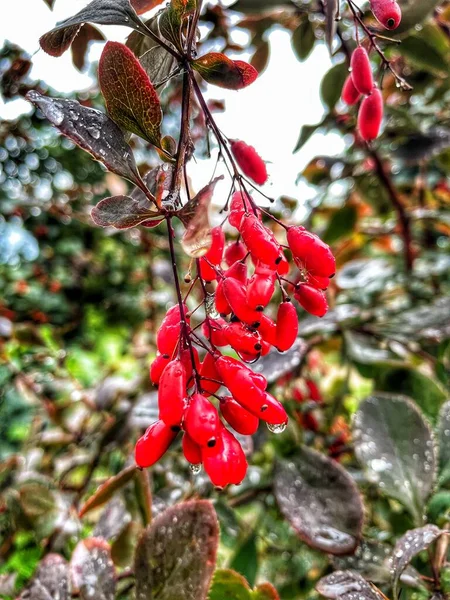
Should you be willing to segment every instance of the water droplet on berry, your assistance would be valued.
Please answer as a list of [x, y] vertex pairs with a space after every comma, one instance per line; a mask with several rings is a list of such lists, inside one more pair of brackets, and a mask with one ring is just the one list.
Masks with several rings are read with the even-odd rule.
[[202, 467], [201, 463], [197, 464], [190, 464], [189, 468], [190, 468], [191, 473], [194, 475], [198, 475], [201, 471]]
[[272, 424], [268, 423], [266, 424], [269, 431], [275, 434], [279, 434], [284, 432], [286, 428], [287, 424], [285, 421], [284, 423], [276, 424]]

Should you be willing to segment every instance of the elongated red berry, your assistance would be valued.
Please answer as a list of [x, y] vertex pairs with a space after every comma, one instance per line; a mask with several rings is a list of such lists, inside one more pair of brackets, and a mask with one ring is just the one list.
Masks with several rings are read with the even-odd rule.
[[246, 298], [248, 306], [252, 309], [259, 311], [263, 311], [264, 309], [269, 303], [275, 291], [276, 273], [272, 271], [268, 273], [264, 274], [255, 273], [250, 279], [247, 286]]
[[232, 195], [229, 208], [229, 214], [228, 218], [229, 222], [233, 227], [238, 228], [242, 219], [243, 214], [246, 212], [252, 212], [252, 203], [250, 198], [245, 192], [237, 191]]
[[250, 253], [255, 262], [260, 261], [274, 268], [282, 261], [282, 251], [280, 246], [271, 230], [261, 223], [255, 215], [252, 213], [243, 215], [239, 228], [243, 240]]
[[371, 64], [366, 49], [359, 45], [353, 52], [351, 58], [351, 75], [355, 89], [365, 96], [371, 94], [374, 86]]
[[207, 318], [202, 325], [202, 331], [204, 336], [211, 341], [211, 344], [219, 347], [227, 345], [227, 340], [224, 331], [224, 327], [228, 324], [223, 318], [219, 317], [218, 319]]
[[206, 254], [199, 259], [200, 275], [201, 278], [206, 281], [212, 281], [217, 279], [217, 271], [210, 265], [219, 266], [222, 260], [225, 242], [225, 238], [223, 230], [221, 227], [214, 227], [211, 232], [212, 236], [212, 243], [210, 248]]
[[257, 416], [262, 420], [269, 424], [274, 425], [282, 425], [288, 423], [288, 417], [286, 412], [281, 402], [267, 392], [264, 392], [264, 401]]
[[201, 447], [193, 441], [187, 433], [184, 433], [182, 440], [182, 448], [184, 456], [189, 463], [196, 465], [202, 463], [202, 454]]
[[226, 247], [224, 253], [224, 258], [226, 263], [230, 267], [237, 261], [243, 260], [247, 254], [247, 250], [244, 244], [240, 240], [235, 242], [230, 242]]
[[152, 382], [155, 386], [158, 385], [163, 371], [171, 359], [169, 355], [164, 355], [158, 353], [156, 357], [152, 362], [150, 368], [150, 378]]
[[[175, 305], [168, 310], [161, 324], [157, 334], [156, 341], [158, 351], [162, 354], [166, 354], [172, 356], [178, 344], [181, 327], [180, 328], [181, 313], [178, 305]], [[184, 304], [184, 312], [186, 315], [187, 308]]]
[[383, 100], [381, 92], [376, 87], [370, 96], [364, 98], [360, 106], [358, 116], [358, 130], [363, 140], [368, 141], [374, 141], [378, 136], [383, 116]]
[[247, 460], [240, 444], [236, 438], [223, 426], [217, 448], [203, 448], [202, 452], [203, 462], [205, 470], [212, 482], [216, 487], [223, 488], [227, 485], [232, 484], [239, 485], [245, 477], [247, 470]]
[[250, 308], [246, 302], [246, 286], [233, 278], [226, 278], [222, 284], [224, 295], [234, 314], [242, 321], [250, 325], [256, 324], [260, 322], [260, 313], [257, 311]]
[[207, 446], [211, 447], [215, 446], [217, 440], [217, 436], [220, 430], [221, 424], [217, 410], [206, 397], [200, 394], [194, 394], [190, 399], [188, 407], [185, 412], [183, 427], [195, 443], [201, 446]]
[[144, 435], [137, 441], [135, 449], [135, 457], [136, 463], [139, 467], [144, 468], [149, 467], [158, 461], [166, 451], [176, 436], [177, 432], [166, 426], [163, 421], [159, 420], [149, 426]]
[[220, 410], [227, 423], [238, 433], [245, 435], [253, 435], [257, 431], [259, 423], [259, 419], [241, 406], [233, 397], [227, 395], [220, 404]]
[[257, 185], [262, 185], [266, 182], [268, 177], [265, 163], [253, 147], [248, 145], [244, 141], [238, 140], [231, 141], [231, 150], [239, 166], [245, 175], [254, 181]]
[[326, 298], [323, 292], [307, 284], [300, 284], [297, 288], [294, 297], [305, 310], [314, 316], [323, 317], [328, 310], [328, 306]]
[[298, 319], [297, 312], [294, 305], [290, 301], [286, 301], [280, 304], [277, 314], [276, 325], [276, 345], [279, 351], [285, 351], [291, 348], [297, 338], [298, 332]]
[[322, 241], [317, 235], [307, 231], [302, 226], [295, 226], [288, 229], [287, 236], [287, 240], [295, 261], [299, 267], [316, 276], [325, 277], [332, 277], [335, 273], [336, 266], [334, 257], [329, 246]]
[[248, 329], [242, 322], [233, 322], [228, 324], [224, 329], [228, 344], [237, 352], [240, 354], [248, 354], [254, 357], [253, 358], [261, 352], [262, 347], [260, 334], [256, 331]]
[[382, 26], [389, 30], [396, 29], [400, 24], [402, 16], [401, 8], [395, 0], [371, 0], [370, 7], [375, 17]]
[[321, 277], [316, 275], [308, 274], [307, 281], [308, 284], [315, 288], [320, 290], [324, 290], [328, 289], [330, 282], [330, 278], [328, 277]]
[[181, 360], [175, 359], [168, 363], [161, 376], [158, 391], [158, 397], [159, 417], [169, 427], [181, 425], [185, 408], [186, 388], [186, 370]]
[[275, 322], [264, 314], [261, 316], [260, 325], [258, 330], [263, 340], [273, 346], [277, 346], [277, 327]]
[[201, 366], [199, 373], [202, 378], [201, 383], [202, 393], [206, 396], [216, 393], [221, 386], [220, 376], [217, 370], [215, 358], [208, 352], [207, 352]]
[[361, 96], [360, 92], [356, 88], [353, 82], [352, 75], [349, 75], [345, 81], [342, 91], [342, 98], [343, 102], [350, 106], [355, 105], [359, 100]]
[[239, 361], [232, 357], [218, 355], [216, 359], [216, 367], [224, 384], [231, 391], [231, 386], [233, 386], [233, 382], [236, 382], [238, 378], [246, 378], [252, 380], [258, 388], [264, 391], [267, 386], [267, 380], [262, 374], [254, 372]]

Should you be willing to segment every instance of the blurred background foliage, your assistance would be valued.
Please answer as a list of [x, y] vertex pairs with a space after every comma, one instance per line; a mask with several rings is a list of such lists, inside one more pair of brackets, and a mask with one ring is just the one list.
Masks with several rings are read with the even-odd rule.
[[[370, 150], [355, 135], [355, 118], [338, 100], [354, 44], [352, 23], [345, 12], [333, 43], [334, 65], [322, 81], [321, 94], [326, 113], [319, 124], [302, 124], [296, 151], [317, 131], [340, 132], [346, 149], [338, 156], [315, 156], [298, 176], [316, 189], [304, 222], [334, 247], [339, 269], [330, 291], [331, 312], [321, 320], [301, 314], [300, 341], [288, 355], [272, 354], [257, 367], [267, 374], [276, 396], [284, 400], [291, 416], [287, 431], [276, 437], [263, 428], [251, 439], [243, 440], [251, 463], [245, 483], [222, 492], [214, 491], [204, 476], [191, 474], [176, 444], [147, 477], [132, 470], [134, 441], [157, 414], [156, 398], [147, 376], [149, 361], [155, 356], [154, 334], [168, 304], [174, 300], [164, 227], [117, 232], [94, 227], [88, 214], [102, 197], [126, 192], [128, 183], [105, 171], [86, 154], [58, 135], [37, 112], [0, 123], [0, 518], [0, 597], [14, 597], [29, 581], [42, 557], [54, 551], [68, 559], [79, 540], [92, 536], [107, 540], [118, 573], [117, 598], [131, 598], [132, 576], [127, 577], [138, 535], [148, 521], [148, 489], [153, 489], [153, 515], [176, 502], [199, 495], [213, 499], [221, 528], [218, 566], [232, 568], [245, 576], [251, 585], [266, 580], [273, 583], [282, 599], [315, 598], [318, 578], [335, 568], [354, 568], [362, 572], [382, 566], [399, 536], [418, 524], [406, 503], [392, 498], [364, 472], [355, 456], [351, 427], [352, 417], [363, 399], [375, 391], [409, 396], [432, 426], [446, 422], [442, 407], [448, 398], [450, 357], [450, 182], [450, 4], [434, 2], [401, 33], [401, 45], [380, 40], [392, 62], [413, 87], [413, 93], [400, 90], [389, 73], [383, 79], [386, 114], [384, 135]], [[277, 465], [282, 458], [296, 459], [300, 441], [343, 464], [363, 493], [365, 506], [364, 541], [355, 558], [334, 558], [301, 542], [288, 521], [282, 517], [274, 493]], [[206, 5], [202, 19], [206, 33], [202, 46], [251, 54], [253, 64], [262, 71], [270, 58], [270, 32], [279, 26], [291, 32], [293, 51], [300, 61], [307, 60], [316, 44], [323, 44], [329, 32], [321, 1], [296, 5], [242, 0], [230, 11], [219, 4]], [[5, 101], [24, 95], [31, 88], [54, 94], [44, 83], [29, 79], [30, 58], [9, 42], [0, 51], [1, 92]], [[418, 600], [432, 596], [426, 580], [432, 576], [426, 553], [415, 558], [414, 569], [403, 595]], [[444, 527], [449, 523], [450, 495], [447, 478], [442, 477], [426, 508], [432, 522]], [[179, 111], [179, 80], [175, 77], [163, 93], [165, 119], [175, 134]], [[301, 200], [283, 196], [275, 201], [272, 213], [286, 220], [295, 215]], [[142, 172], [157, 164], [157, 156], [134, 137], [132, 141]], [[109, 482], [99, 507], [80, 518], [79, 508], [104, 482]], [[201, 116], [195, 112], [193, 134], [200, 157], [208, 153]], [[77, 99], [96, 108], [102, 101], [95, 86]], [[249, 32], [248, 45], [241, 46], [232, 39], [237, 29]], [[384, 575], [373, 579], [390, 596], [390, 584]], [[74, 52], [74, 61], [83, 68], [85, 47]], [[98, 35], [93, 27], [86, 33], [87, 43]], [[187, 271], [189, 260], [179, 257]], [[117, 485], [110, 478], [121, 473]], [[300, 116], [292, 114], [293, 128]]]

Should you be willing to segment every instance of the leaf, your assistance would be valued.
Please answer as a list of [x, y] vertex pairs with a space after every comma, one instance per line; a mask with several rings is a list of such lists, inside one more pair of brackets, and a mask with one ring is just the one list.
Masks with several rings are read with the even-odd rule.
[[181, 52], [184, 52], [181, 34], [181, 27], [182, 29], [184, 19], [195, 11], [196, 4], [196, 0], [171, 0], [170, 4], [161, 12], [159, 19], [159, 26], [162, 35]]
[[292, 46], [297, 57], [301, 61], [307, 59], [313, 49], [316, 40], [313, 26], [309, 19], [306, 17], [294, 31], [291, 38]]
[[250, 589], [246, 580], [243, 576], [230, 569], [217, 569], [214, 575], [208, 596], [208, 600], [251, 600]]
[[258, 556], [256, 544], [256, 537], [253, 532], [237, 550], [232, 559], [230, 564], [230, 568], [236, 571], [245, 577], [251, 587], [255, 584], [256, 577], [258, 570]]
[[19, 500], [22, 508], [27, 517], [33, 520], [48, 514], [56, 509], [56, 499], [53, 490], [47, 485], [38, 481], [28, 481], [20, 485], [19, 492]]
[[369, 397], [362, 402], [355, 416], [354, 423], [354, 437], [355, 453], [362, 464], [370, 480], [378, 483], [383, 493], [401, 502], [410, 512], [418, 524], [422, 523], [424, 505], [433, 487], [436, 469], [436, 454], [431, 429], [421, 412], [408, 397], [397, 395], [379, 393]]
[[324, 120], [319, 123], [314, 125], [303, 125], [300, 131], [299, 138], [294, 149], [294, 153], [300, 150], [317, 130], [318, 130], [324, 125]]
[[266, 40], [262, 40], [258, 46], [250, 61], [251, 66], [260, 74], [264, 71], [267, 66], [269, 60], [270, 54], [270, 43]]
[[426, 17], [433, 11], [435, 7], [439, 4], [440, 0], [404, 0], [401, 4], [402, 12], [402, 20], [398, 28], [393, 33], [396, 35], [401, 34], [413, 28], [417, 25], [423, 22]]
[[272, 383], [276, 381], [280, 378], [290, 373], [302, 363], [308, 351], [309, 346], [305, 340], [301, 338], [297, 338], [293, 345], [288, 351], [281, 353], [275, 350], [270, 351], [268, 354], [260, 358], [256, 363], [252, 365], [252, 369], [256, 372], [264, 374], [265, 378], [267, 379], [268, 383]]
[[281, 600], [275, 588], [272, 584], [268, 583], [263, 583], [254, 590], [251, 595], [252, 600]]
[[143, 68], [147, 74], [150, 80], [154, 82], [155, 87], [159, 87], [167, 83], [166, 80], [172, 72], [173, 68], [176, 64], [174, 57], [161, 46], [155, 46], [142, 55], [139, 60]]
[[334, 212], [330, 219], [327, 227], [322, 237], [323, 241], [328, 244], [332, 244], [344, 237], [350, 236], [354, 231], [357, 221], [358, 216], [355, 206], [345, 206]]
[[94, 0], [75, 15], [57, 24], [57, 26], [40, 38], [40, 45], [45, 52], [56, 57], [61, 56], [70, 46], [81, 27], [85, 23], [92, 23], [104, 25], [121, 25], [130, 27], [142, 33], [145, 33], [145, 27], [130, 4], [129, 0]]
[[443, 74], [448, 75], [448, 63], [446, 55], [441, 54], [429, 41], [427, 37], [418, 34], [414, 34], [401, 41], [401, 54], [411, 61], [415, 65], [423, 69], [432, 71], [438, 74]]
[[334, 461], [312, 449], [302, 446], [297, 451], [290, 461], [285, 461], [280, 464], [275, 473], [275, 495], [281, 511], [303, 540], [312, 547], [335, 555], [346, 554], [355, 550], [360, 538], [363, 519], [363, 505], [359, 494], [353, 481], [343, 468]]
[[126, 142], [120, 128], [105, 114], [97, 110], [83, 106], [76, 101], [46, 97], [33, 90], [29, 92], [26, 97], [41, 110], [45, 117], [66, 136], [83, 149], [87, 151], [97, 160], [103, 164], [111, 171], [129, 180], [142, 189], [146, 191], [145, 185], [140, 177], [131, 148]]
[[69, 570], [68, 563], [61, 555], [50, 553], [40, 563], [29, 587], [20, 595], [19, 600], [69, 600], [70, 596], [69, 581]]
[[160, 127], [162, 119], [162, 113], [159, 98], [145, 71], [131, 50], [123, 44], [116, 42], [107, 42], [102, 53], [99, 64], [99, 83], [111, 118], [120, 126], [138, 135], [159, 148], [161, 139]]
[[182, 221], [186, 228], [181, 241], [181, 245], [188, 256], [197, 258], [203, 256], [209, 249], [212, 243], [211, 226], [209, 220], [208, 210], [211, 202], [215, 186], [219, 180], [223, 179], [223, 175], [214, 179], [206, 186], [179, 211], [177, 213], [178, 218]]
[[316, 590], [325, 597], [331, 600], [382, 600], [386, 598], [375, 586], [367, 581], [359, 574], [349, 570], [344, 571], [337, 571], [320, 579], [316, 586]]
[[244, 88], [254, 82], [258, 76], [256, 69], [246, 62], [238, 60], [234, 61], [223, 54], [215, 52], [211, 52], [192, 62], [192, 66], [208, 83], [213, 84], [226, 89], [237, 90]]
[[[102, 512], [93, 532], [93, 537], [102, 538], [109, 542], [117, 540], [128, 526], [132, 519], [130, 514], [127, 510], [126, 504], [121, 496], [116, 495], [108, 503]], [[111, 550], [112, 554], [113, 556], [113, 550]]]
[[322, 80], [320, 88], [320, 93], [322, 100], [327, 107], [332, 111], [340, 97], [345, 80], [348, 75], [348, 68], [346, 63], [342, 62], [333, 66], [325, 75]]
[[333, 41], [336, 31], [336, 16], [338, 8], [338, 0], [324, 0], [325, 4], [326, 30], [326, 40], [328, 48], [331, 54], [332, 50]]
[[135, 559], [136, 600], [174, 600], [205, 600], [206, 598], [216, 561], [219, 531], [217, 519], [212, 503], [205, 500], [196, 500], [177, 504], [171, 507], [154, 519], [152, 523], [143, 533], [138, 543]]
[[131, 4], [134, 9], [138, 15], [140, 15], [152, 9], [161, 4], [164, 0], [131, 0]]
[[94, 494], [84, 503], [79, 512], [79, 516], [82, 517], [90, 511], [104, 504], [109, 501], [116, 491], [125, 486], [134, 476], [137, 467], [133, 465], [124, 469], [116, 475], [109, 478], [106, 482], [99, 486]]
[[113, 227], [117, 229], [127, 229], [138, 225], [150, 220], [161, 220], [161, 212], [153, 210], [148, 202], [143, 203], [135, 200], [129, 196], [113, 196], [100, 201], [91, 211], [91, 217], [95, 224], [104, 227]]
[[436, 525], [426, 525], [426, 526], [408, 531], [397, 542], [393, 552], [391, 565], [393, 580], [393, 594], [394, 600], [398, 597], [398, 586], [401, 575], [414, 557], [421, 551], [426, 549], [444, 533]]
[[450, 478], [450, 400], [442, 406], [439, 414], [438, 427], [439, 454], [440, 470], [440, 483], [442, 484], [447, 482]]
[[116, 587], [114, 566], [112, 562], [109, 544], [100, 538], [88, 538], [79, 542], [73, 552], [70, 565], [72, 582], [75, 589], [79, 591], [81, 600], [92, 600], [93, 597], [97, 600], [114, 600]]
[[88, 47], [90, 41], [98, 41], [105, 40], [104, 35], [96, 28], [89, 24], [83, 24], [80, 29], [72, 44], [71, 50], [72, 54], [72, 59], [74, 64], [81, 72], [84, 68], [86, 60], [86, 54]]

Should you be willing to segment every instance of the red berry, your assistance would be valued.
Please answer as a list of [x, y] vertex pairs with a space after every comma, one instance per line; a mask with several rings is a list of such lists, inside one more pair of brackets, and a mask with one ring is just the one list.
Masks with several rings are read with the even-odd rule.
[[260, 322], [260, 314], [259, 312], [248, 307], [246, 300], [246, 286], [235, 279], [231, 278], [226, 278], [222, 284], [223, 292], [227, 301], [233, 312], [241, 321], [250, 325], [253, 325]]
[[230, 210], [228, 218], [229, 222], [233, 227], [238, 228], [242, 219], [243, 213], [252, 211], [252, 205], [251, 200], [247, 194], [237, 191], [232, 196], [229, 209]]
[[161, 458], [168, 448], [176, 436], [177, 432], [166, 426], [163, 421], [159, 420], [149, 426], [145, 433], [137, 442], [135, 448], [135, 457], [136, 463], [139, 467], [144, 468], [151, 466]]
[[249, 281], [247, 287], [246, 300], [249, 307], [254, 310], [261, 311], [269, 304], [275, 290], [276, 275], [274, 271], [269, 271], [269, 273], [263, 274], [255, 273]]
[[215, 446], [221, 425], [220, 419], [217, 410], [206, 397], [200, 394], [194, 394], [191, 398], [188, 407], [185, 412], [183, 427], [192, 439], [199, 445], [213, 447]]
[[[181, 313], [178, 305], [175, 305], [168, 310], [161, 324], [157, 334], [156, 341], [158, 351], [162, 354], [166, 354], [172, 356], [179, 342], [179, 338], [181, 329], [180, 324], [180, 317]], [[184, 312], [186, 315], [187, 308], [184, 304]]]
[[155, 386], [158, 385], [163, 371], [167, 365], [170, 361], [170, 356], [158, 353], [156, 357], [152, 362], [150, 368], [150, 378], [152, 382]]
[[284, 275], [288, 274], [290, 267], [289, 263], [284, 254], [285, 253], [281, 253], [281, 260], [277, 266], [276, 270], [278, 274], [283, 276]]
[[401, 8], [395, 0], [371, 0], [370, 7], [375, 17], [382, 26], [389, 30], [396, 29], [400, 24], [402, 15]]
[[291, 348], [297, 338], [298, 332], [298, 319], [297, 312], [292, 302], [287, 301], [280, 304], [277, 315], [276, 334], [276, 346], [279, 351], [285, 351]]
[[201, 447], [193, 441], [187, 433], [184, 433], [182, 440], [182, 448], [184, 456], [188, 462], [195, 465], [202, 463], [202, 456]]
[[302, 226], [297, 226], [288, 228], [287, 236], [287, 240], [295, 261], [299, 267], [304, 269], [315, 276], [326, 277], [331, 277], [334, 275], [336, 266], [334, 257], [329, 246], [322, 241], [319, 237], [314, 234], [307, 231]]
[[274, 268], [282, 261], [282, 251], [280, 246], [271, 230], [264, 226], [255, 215], [252, 213], [243, 215], [239, 228], [243, 240], [250, 253], [255, 262], [260, 261]]
[[351, 75], [355, 89], [365, 96], [371, 94], [374, 86], [371, 64], [366, 49], [359, 45], [353, 52], [351, 58]]
[[223, 318], [219, 317], [218, 319], [207, 318], [202, 325], [202, 330], [203, 334], [206, 338], [210, 340], [211, 344], [219, 347], [227, 345], [227, 340], [223, 328], [228, 324]]
[[375, 87], [372, 94], [363, 100], [360, 106], [358, 116], [358, 130], [363, 140], [368, 141], [374, 141], [378, 136], [383, 116], [383, 100], [381, 92]]
[[343, 102], [350, 106], [355, 105], [359, 100], [361, 96], [360, 92], [356, 88], [353, 82], [352, 75], [349, 75], [345, 81], [342, 91], [342, 98]]
[[239, 140], [235, 140], [231, 142], [231, 150], [239, 166], [245, 175], [254, 181], [257, 185], [263, 185], [268, 179], [267, 171], [265, 163], [253, 147], [248, 145], [244, 142]]
[[200, 276], [203, 280], [212, 281], [217, 279], [217, 272], [209, 263], [216, 266], [219, 266], [222, 260], [225, 242], [225, 238], [224, 233], [221, 227], [214, 227], [211, 232], [212, 234], [212, 243], [210, 248], [206, 254], [199, 259]]
[[323, 292], [307, 284], [300, 284], [297, 288], [294, 296], [299, 303], [306, 311], [315, 316], [322, 317], [325, 315], [328, 310], [328, 306], [326, 298]]
[[262, 347], [260, 334], [256, 331], [252, 331], [239, 322], [232, 322], [225, 327], [224, 329], [228, 344], [237, 352], [241, 354], [247, 354], [253, 357], [253, 361], [261, 351]]
[[258, 330], [263, 340], [273, 346], [277, 346], [277, 328], [275, 322], [264, 314], [261, 317], [260, 325]]
[[[208, 352], [207, 352], [202, 364], [199, 372], [200, 376], [205, 378], [201, 382], [202, 393], [206, 396], [216, 393], [221, 386], [220, 380], [220, 376], [218, 372], [216, 367], [215, 358]], [[209, 380], [216, 380], [220, 382], [218, 383], [214, 382]]]
[[218, 355], [216, 359], [216, 367], [221, 376], [221, 379], [226, 387], [231, 390], [230, 386], [234, 380], [240, 376], [244, 376], [254, 382], [256, 386], [263, 390], [265, 390], [267, 386], [267, 380], [262, 374], [256, 373], [244, 365], [239, 361], [232, 357]]
[[231, 266], [224, 274], [224, 278], [219, 280], [215, 294], [215, 305], [218, 312], [222, 315], [226, 315], [231, 312], [231, 308], [225, 295], [223, 287], [224, 281], [232, 278], [244, 284], [247, 282], [247, 267], [245, 263], [238, 261]]
[[243, 435], [253, 435], [257, 431], [259, 423], [259, 418], [244, 409], [232, 396], [226, 396], [220, 406], [220, 410], [227, 423], [237, 432]]
[[161, 376], [158, 392], [159, 417], [168, 427], [176, 426], [180, 426], [185, 408], [186, 388], [187, 381], [186, 374], [186, 370], [180, 359], [176, 359], [168, 363]]
[[307, 281], [307, 283], [313, 287], [320, 290], [326, 290], [329, 286], [330, 282], [330, 278], [328, 277], [322, 277], [310, 274], [308, 274]]
[[239, 241], [231, 242], [226, 246], [224, 254], [224, 258], [226, 263], [230, 267], [237, 261], [243, 260], [247, 254], [247, 250], [244, 244]]
[[203, 448], [202, 453], [204, 467], [213, 484], [217, 487], [222, 488], [229, 484], [239, 485], [245, 477], [247, 469], [247, 460], [240, 444], [236, 438], [224, 427], [222, 427], [219, 441], [216, 448]]

